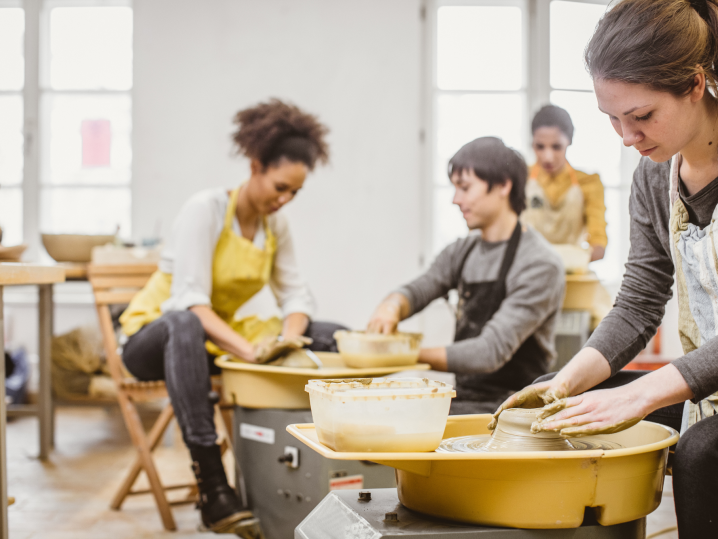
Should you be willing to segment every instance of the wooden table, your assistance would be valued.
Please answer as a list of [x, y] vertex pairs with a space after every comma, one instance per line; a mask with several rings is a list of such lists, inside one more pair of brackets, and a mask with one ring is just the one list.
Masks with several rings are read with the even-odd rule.
[[[17, 413], [37, 415], [39, 422], [40, 451], [39, 458], [46, 459], [53, 444], [54, 430], [54, 421], [51, 388], [51, 343], [53, 324], [53, 284], [65, 281], [65, 272], [61, 267], [14, 263], [0, 263], [0, 345], [4, 352], [4, 323], [3, 290], [4, 286], [21, 285], [37, 285], [39, 289], [39, 388], [37, 405], [22, 407]], [[7, 412], [5, 389], [5, 362], [0, 362], [0, 435], [0, 539], [8, 539], [8, 525], [7, 510], [8, 504], [6, 450], [6, 424]]]

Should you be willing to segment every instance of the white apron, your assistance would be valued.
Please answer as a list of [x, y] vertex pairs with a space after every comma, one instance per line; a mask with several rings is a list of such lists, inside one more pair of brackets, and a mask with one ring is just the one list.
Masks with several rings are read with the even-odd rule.
[[[679, 195], [679, 174], [682, 156], [678, 154], [672, 157], [670, 175], [670, 199], [671, 209], [669, 230], [671, 251], [676, 273], [677, 296], [679, 305], [679, 334], [683, 351], [686, 354], [696, 349], [718, 334], [718, 259], [716, 253], [718, 249], [718, 205], [714, 211], [710, 224], [703, 229], [689, 222], [689, 215]], [[684, 410], [681, 433], [699, 420], [717, 414], [718, 392], [703, 400], [697, 405], [686, 400]]]

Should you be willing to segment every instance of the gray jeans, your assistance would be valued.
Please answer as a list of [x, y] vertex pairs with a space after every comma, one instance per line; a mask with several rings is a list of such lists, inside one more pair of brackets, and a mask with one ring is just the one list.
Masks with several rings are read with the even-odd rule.
[[[209, 446], [215, 444], [217, 439], [213, 418], [214, 412], [208, 397], [211, 387], [210, 376], [221, 372], [214, 362], [215, 357], [205, 350], [206, 335], [198, 317], [190, 311], [174, 311], [165, 314], [130, 337], [123, 349], [123, 361], [130, 373], [140, 381], [164, 380], [186, 444]], [[312, 350], [336, 352], [336, 344], [333, 338], [334, 331], [345, 328], [341, 325], [325, 322], [310, 322], [305, 335], [313, 339]]]

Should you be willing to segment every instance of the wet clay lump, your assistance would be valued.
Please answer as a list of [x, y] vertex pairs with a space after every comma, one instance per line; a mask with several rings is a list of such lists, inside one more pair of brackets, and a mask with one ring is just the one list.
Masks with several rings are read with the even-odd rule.
[[531, 433], [531, 426], [540, 413], [541, 409], [526, 409], [514, 408], [503, 411], [499, 417], [497, 426], [492, 435], [477, 435], [454, 438], [443, 440], [437, 452], [516, 452], [539, 451], [568, 451], [598, 449], [617, 449], [623, 447], [619, 444], [602, 440], [592, 437], [569, 439], [563, 438], [558, 433], [548, 432]]

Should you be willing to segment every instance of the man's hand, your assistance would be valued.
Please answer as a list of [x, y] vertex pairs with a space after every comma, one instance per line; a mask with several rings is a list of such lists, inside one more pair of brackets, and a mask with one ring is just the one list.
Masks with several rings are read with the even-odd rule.
[[394, 293], [388, 297], [377, 307], [368, 324], [367, 329], [368, 333], [374, 333], [391, 334], [396, 332], [399, 322], [407, 315], [409, 308], [408, 301], [402, 294]]

